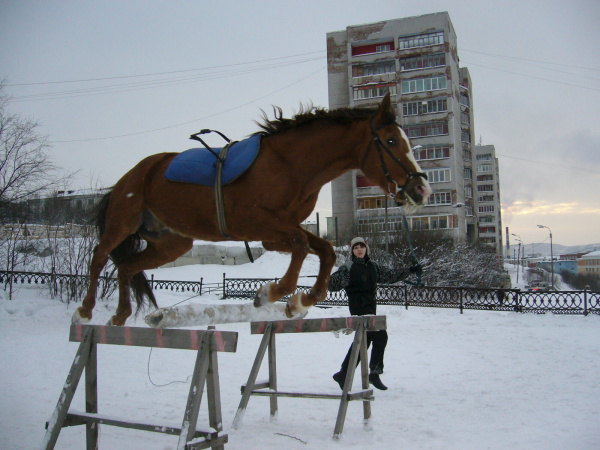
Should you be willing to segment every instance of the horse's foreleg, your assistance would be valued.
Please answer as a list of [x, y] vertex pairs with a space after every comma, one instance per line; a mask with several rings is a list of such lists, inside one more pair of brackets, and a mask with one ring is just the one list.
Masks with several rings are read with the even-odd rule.
[[289, 240], [285, 242], [262, 242], [266, 250], [274, 250], [278, 251], [291, 252], [291, 262], [285, 274], [278, 282], [265, 285], [258, 290], [253, 304], [257, 307], [272, 303], [293, 292], [296, 288], [300, 271], [304, 260], [309, 251], [308, 242], [305, 235], [302, 231], [295, 230], [293, 237]]
[[286, 313], [289, 317], [303, 312], [315, 304], [325, 299], [327, 293], [331, 270], [335, 262], [335, 253], [331, 245], [326, 241], [308, 232], [306, 232], [311, 251], [319, 257], [320, 263], [319, 273], [316, 281], [309, 293], [297, 293], [290, 298], [287, 303]]

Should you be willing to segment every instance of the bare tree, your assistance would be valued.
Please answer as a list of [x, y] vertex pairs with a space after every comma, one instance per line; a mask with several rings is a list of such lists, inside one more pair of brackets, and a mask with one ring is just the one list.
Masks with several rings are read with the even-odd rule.
[[46, 137], [39, 134], [37, 130], [38, 124], [32, 120], [24, 119], [16, 114], [12, 114], [7, 111], [8, 98], [3, 92], [3, 86], [0, 82], [0, 206], [5, 209], [26, 198], [55, 186], [59, 181], [56, 167], [50, 160], [47, 152], [49, 148]]

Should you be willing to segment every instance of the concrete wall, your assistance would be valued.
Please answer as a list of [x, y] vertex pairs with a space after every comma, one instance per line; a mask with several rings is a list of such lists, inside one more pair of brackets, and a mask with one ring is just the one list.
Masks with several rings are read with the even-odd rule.
[[[215, 244], [195, 244], [191, 250], [176, 260], [161, 267], [176, 267], [195, 264], [212, 264], [233, 265], [244, 264], [250, 262], [244, 244], [240, 242], [240, 246], [227, 246]], [[255, 260], [266, 251], [261, 247], [251, 247], [251, 252]]]

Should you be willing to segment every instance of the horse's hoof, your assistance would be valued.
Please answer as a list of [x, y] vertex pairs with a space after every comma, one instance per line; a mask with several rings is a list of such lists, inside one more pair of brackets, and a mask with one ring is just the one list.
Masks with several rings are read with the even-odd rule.
[[254, 307], [260, 307], [271, 303], [270, 298], [270, 291], [273, 283], [269, 283], [262, 286], [258, 289], [255, 295], [254, 302]]
[[307, 295], [304, 293], [297, 293], [292, 296], [287, 302], [286, 309], [286, 316], [289, 318], [304, 314], [305, 315], [309, 308], [309, 306], [304, 306], [302, 301]]
[[77, 308], [73, 314], [71, 319], [72, 323], [77, 325], [81, 324], [85, 324], [89, 323], [91, 319], [81, 316], [80, 312], [80, 308]]
[[163, 326], [161, 325], [164, 318], [164, 315], [162, 311], [155, 311], [155, 312], [148, 314], [144, 319], [145, 323], [149, 326], [155, 328], [162, 328]]

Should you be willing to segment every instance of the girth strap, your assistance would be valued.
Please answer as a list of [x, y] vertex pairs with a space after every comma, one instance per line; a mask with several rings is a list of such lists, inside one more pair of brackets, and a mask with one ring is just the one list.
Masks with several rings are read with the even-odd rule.
[[223, 164], [227, 156], [229, 148], [234, 142], [230, 142], [225, 146], [224, 146], [216, 160], [216, 174], [214, 191], [215, 189], [215, 200], [218, 224], [220, 232], [225, 238], [229, 239], [230, 237], [227, 230], [225, 215], [222, 188], [222, 172]]
[[[216, 173], [214, 189], [215, 193], [215, 201], [218, 225], [220, 233], [227, 239], [231, 238], [228, 233], [225, 215], [223, 192], [222, 191], [222, 173], [223, 165], [227, 157], [227, 154], [230, 146], [236, 143], [238, 141], [234, 141], [228, 143], [221, 151], [216, 159]], [[244, 242], [249, 261], [253, 263], [254, 259], [247, 241]]]

